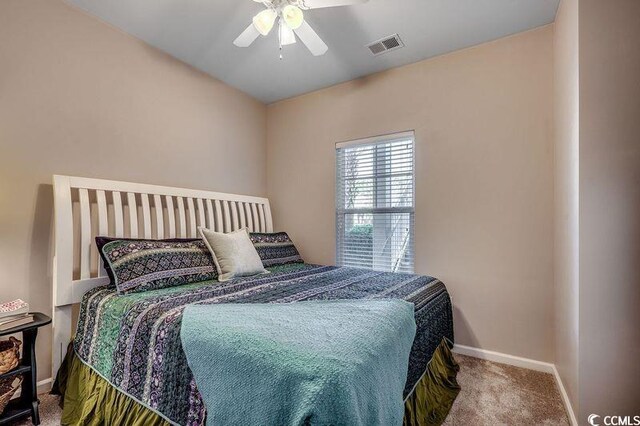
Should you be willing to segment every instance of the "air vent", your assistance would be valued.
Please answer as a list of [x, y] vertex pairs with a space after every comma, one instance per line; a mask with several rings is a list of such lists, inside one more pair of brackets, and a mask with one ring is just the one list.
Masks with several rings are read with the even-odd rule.
[[398, 49], [404, 47], [404, 44], [397, 33], [393, 35], [384, 38], [367, 45], [367, 47], [374, 56], [378, 56], [378, 55]]

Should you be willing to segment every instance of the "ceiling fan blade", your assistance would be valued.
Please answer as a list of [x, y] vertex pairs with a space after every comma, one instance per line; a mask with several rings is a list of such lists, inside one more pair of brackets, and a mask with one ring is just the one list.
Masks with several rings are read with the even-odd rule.
[[257, 39], [260, 34], [252, 23], [235, 39], [234, 44], [239, 47], [248, 47]]
[[314, 56], [320, 56], [324, 54], [328, 51], [328, 47], [305, 20], [300, 27], [294, 30], [295, 33], [306, 46], [309, 50]]
[[347, 6], [361, 4], [365, 3], [369, 0], [302, 0], [303, 8], [308, 9], [313, 9], [322, 8], [343, 6]]

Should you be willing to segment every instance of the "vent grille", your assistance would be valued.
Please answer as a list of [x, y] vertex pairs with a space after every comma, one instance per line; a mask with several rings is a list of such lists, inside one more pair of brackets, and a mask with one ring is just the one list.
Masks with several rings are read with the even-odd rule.
[[368, 45], [367, 46], [371, 53], [375, 56], [395, 50], [402, 48], [404, 45], [398, 34], [394, 34], [394, 35], [383, 38]]

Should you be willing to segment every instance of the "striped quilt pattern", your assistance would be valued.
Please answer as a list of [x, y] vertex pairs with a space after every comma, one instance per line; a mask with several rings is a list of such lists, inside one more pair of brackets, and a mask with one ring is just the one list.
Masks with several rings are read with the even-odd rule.
[[269, 268], [270, 274], [238, 279], [223, 283], [211, 281], [131, 294], [118, 294], [112, 286], [98, 287], [88, 292], [83, 298], [74, 347], [79, 358], [120, 390], [173, 423], [184, 425], [204, 425], [206, 412], [183, 353], [179, 334], [183, 310], [188, 304], [235, 303], [287, 303], [308, 300], [399, 298], [414, 303], [417, 331], [410, 357], [408, 377], [404, 392], [406, 397], [423, 373], [435, 349], [443, 337], [453, 340], [453, 327], [451, 301], [445, 287], [438, 279], [418, 275], [377, 272], [363, 269], [302, 264], [298, 263]]

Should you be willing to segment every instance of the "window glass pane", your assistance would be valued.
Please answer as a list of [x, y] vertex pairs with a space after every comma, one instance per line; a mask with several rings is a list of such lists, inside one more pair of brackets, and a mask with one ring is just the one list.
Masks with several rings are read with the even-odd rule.
[[382, 140], [375, 143], [366, 143], [337, 149], [337, 186], [336, 190], [337, 260], [338, 265], [361, 267], [388, 271], [413, 272], [414, 163], [413, 138], [390, 136], [388, 140]]
[[362, 213], [356, 214], [344, 214], [344, 226], [341, 230], [341, 265], [366, 268], [385, 271], [404, 272], [413, 272], [412, 239], [413, 213], [378, 213], [374, 214]]

